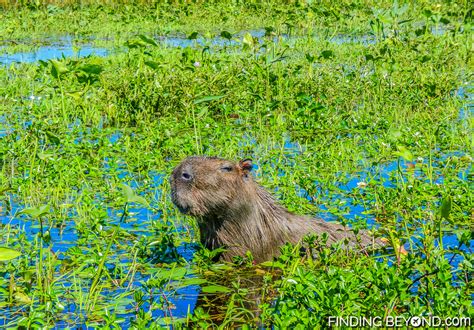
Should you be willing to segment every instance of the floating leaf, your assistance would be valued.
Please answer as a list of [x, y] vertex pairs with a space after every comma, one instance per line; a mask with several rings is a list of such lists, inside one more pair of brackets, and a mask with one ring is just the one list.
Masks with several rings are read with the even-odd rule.
[[33, 218], [38, 218], [45, 215], [49, 213], [49, 206], [50, 205], [47, 204], [37, 207], [26, 208], [22, 210], [18, 213], [19, 215], [24, 214], [31, 216]]
[[175, 280], [173, 281], [179, 280], [181, 281], [185, 279], [185, 276], [190, 274], [190, 272], [188, 268], [184, 267], [176, 267], [172, 268], [163, 268], [157, 269], [155, 275], [154, 273], [153, 279], [156, 280], [160, 281], [164, 280], [168, 282], [171, 280]]
[[9, 248], [1, 247], [0, 248], [0, 261], [7, 261], [16, 258], [21, 255], [21, 253], [15, 250]]
[[231, 291], [230, 289], [224, 286], [216, 285], [210, 285], [212, 286], [208, 286], [202, 287], [202, 292], [205, 293], [227, 293]]
[[205, 96], [201, 98], [195, 100], [194, 103], [195, 104], [205, 103], [208, 102], [221, 99], [224, 96], [222, 95], [215, 95], [213, 96]]
[[184, 278], [184, 279], [177, 281], [171, 283], [170, 285], [175, 289], [183, 288], [189, 286], [196, 285], [200, 285], [208, 282], [207, 280], [200, 278]]

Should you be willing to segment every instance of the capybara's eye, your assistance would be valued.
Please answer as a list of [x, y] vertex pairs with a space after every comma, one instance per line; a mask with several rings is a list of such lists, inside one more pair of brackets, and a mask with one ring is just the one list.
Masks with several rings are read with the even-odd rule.
[[232, 171], [232, 167], [230, 166], [225, 166], [221, 167], [221, 170], [224, 172], [230, 172]]

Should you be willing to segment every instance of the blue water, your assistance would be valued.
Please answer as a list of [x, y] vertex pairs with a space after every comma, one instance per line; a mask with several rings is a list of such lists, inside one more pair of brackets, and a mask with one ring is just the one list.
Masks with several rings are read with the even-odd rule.
[[104, 48], [96, 47], [89, 45], [80, 46], [78, 50], [74, 49], [72, 44], [65, 44], [67, 45], [55, 46], [42, 46], [31, 52], [22, 52], [10, 54], [0, 54], [0, 64], [7, 65], [7, 66], [13, 63], [30, 63], [40, 61], [38, 60], [47, 61], [53, 59], [70, 58], [68, 57], [79, 58], [95, 55], [96, 56], [106, 56], [111, 52]]
[[[137, 205], [130, 205], [128, 210], [129, 215], [124, 222], [119, 222], [122, 213], [121, 209], [106, 208], [108, 224], [120, 225], [121, 228], [134, 235], [154, 237], [155, 233], [152, 226], [153, 221], [162, 222], [161, 212]], [[84, 253], [88, 253], [85, 244], [80, 242], [81, 236], [76, 229], [76, 223], [72, 220], [68, 220], [63, 224], [62, 229], [50, 225], [48, 221], [44, 224], [44, 233], [49, 233], [49, 239], [44, 241], [43, 245], [49, 247], [60, 260], [64, 259], [64, 254], [77, 246]], [[189, 310], [194, 310], [200, 289], [196, 284], [170, 292], [158, 292], [153, 296], [147, 296], [148, 302], [141, 308], [145, 308], [151, 299], [157, 302], [165, 295], [173, 307], [172, 313], [174, 318], [182, 318], [186, 316]], [[15, 196], [10, 196], [11, 211], [7, 214], [0, 214], [0, 224], [11, 226], [18, 229], [27, 236], [30, 241], [39, 239], [40, 225], [36, 220], [30, 220], [27, 216], [18, 214], [24, 207], [15, 203]], [[125, 162], [112, 160], [113, 166], [106, 160], [103, 165], [106, 171], [110, 171], [110, 175], [121, 177], [127, 184], [135, 189], [143, 186], [143, 182], [127, 171]], [[151, 171], [149, 178], [151, 183], [146, 186], [148, 191], [152, 192], [158, 200], [161, 196], [161, 190], [160, 186], [163, 182], [163, 175]], [[133, 298], [133, 290], [127, 293], [125, 291], [126, 283], [123, 287], [103, 292], [102, 296], [112, 307], [116, 296], [126, 294]], [[130, 318], [134, 318], [134, 305], [132, 302], [125, 306], [117, 306], [116, 312], [118, 316], [127, 318], [123, 325], [130, 324]], [[184, 243], [177, 247], [178, 254], [190, 263], [196, 248], [191, 244]], [[146, 292], [144, 286], [150, 278], [150, 274], [143, 274], [138, 271], [135, 276], [134, 281], [131, 285], [134, 290], [141, 289]], [[120, 261], [124, 266], [132, 261], [123, 258], [129, 255], [127, 251], [117, 248], [108, 260]], [[61, 303], [66, 307], [65, 311], [75, 314], [75, 318], [79, 317], [79, 306], [74, 302], [62, 301]], [[154, 319], [166, 316], [166, 311], [154, 309], [152, 315]], [[0, 327], [13, 320], [8, 314], [0, 317]], [[96, 196], [95, 204], [102, 205], [103, 200], [102, 196]], [[70, 211], [67, 217], [72, 218], [79, 216], [75, 211]], [[70, 285], [70, 283], [60, 281], [55, 285]], [[77, 326], [80, 324], [68, 324], [63, 320], [64, 327], [73, 325]], [[105, 263], [109, 268], [114, 267], [114, 263]], [[155, 254], [154, 258], [161, 258]]]
[[[148, 208], [137, 205], [131, 205], [129, 209], [129, 216], [125, 222], [119, 222], [123, 210], [107, 207], [107, 223], [119, 225], [124, 229], [138, 237], [154, 235], [152, 223], [162, 221], [162, 214], [153, 205], [157, 206], [162, 198], [161, 185], [167, 177], [159, 172], [151, 171], [147, 176], [147, 184], [144, 183], [144, 178], [129, 172], [125, 162], [115, 159], [104, 159], [103, 166], [106, 176], [119, 178], [137, 191], [144, 188], [154, 197], [149, 201], [152, 207]], [[327, 205], [333, 205], [336, 200], [343, 203], [336, 203], [341, 209], [348, 208], [344, 216], [350, 223], [364, 221], [370, 226], [378, 226], [372, 215], [363, 214], [368, 210], [350, 197], [351, 192], [364, 190], [360, 183], [378, 182], [386, 189], [397, 189], [396, 178], [400, 169], [405, 177], [407, 173], [407, 165], [405, 161], [400, 160], [366, 168], [360, 172], [349, 176], [340, 172], [341, 181], [335, 183], [335, 188], [339, 190], [339, 194], [331, 194], [333, 200], [327, 200], [320, 205], [321, 213], [318, 214], [327, 220], [334, 221], [334, 217], [329, 213]], [[49, 230], [50, 240], [48, 244], [61, 260], [65, 252], [78, 245], [80, 234], [76, 231], [75, 221], [67, 220], [63, 226], [63, 230], [45, 225], [45, 229]], [[195, 308], [196, 303], [200, 290], [198, 286], [193, 285], [173, 292], [163, 293], [175, 307], [172, 312], [174, 318], [182, 318]], [[37, 236], [40, 230], [39, 224], [30, 220], [25, 216], [16, 215], [24, 207], [15, 203], [16, 198], [12, 195], [11, 200], [12, 210], [10, 215], [0, 215], [0, 223], [18, 228], [32, 240]], [[281, 143], [273, 146], [285, 156], [285, 161], [290, 161], [296, 155], [305, 152], [305, 147], [288, 139], [283, 139]], [[123, 306], [117, 306], [116, 313], [127, 320], [121, 326], [128, 326], [131, 318], [135, 318], [134, 303]], [[195, 249], [192, 245], [184, 244], [176, 248], [179, 254], [188, 261], [192, 260]], [[133, 288], [145, 290], [143, 286], [150, 277], [150, 274], [143, 274], [138, 271], [132, 284]], [[447, 232], [443, 239], [443, 248], [448, 249], [458, 246], [457, 236]], [[126, 294], [123, 287], [105, 292], [105, 299], [112, 304], [118, 295]], [[447, 251], [446, 258], [451, 261], [454, 268], [462, 261], [462, 257]], [[123, 258], [127, 253], [118, 249], [110, 260], [118, 259], [122, 263], [128, 263], [132, 261]], [[116, 132], [108, 136], [110, 143], [119, 143], [122, 133]], [[295, 187], [297, 194], [311, 200], [316, 196], [311, 196], [301, 187]], [[66, 310], [72, 313], [80, 308], [73, 302], [62, 302], [67, 306]], [[168, 310], [153, 310], [152, 314], [155, 318], [167, 316]], [[318, 194], [329, 195], [324, 184], [315, 183], [319, 185]], [[471, 239], [471, 247], [461, 246], [460, 250], [471, 253], [474, 243]], [[101, 196], [96, 196], [95, 201], [96, 205], [103, 205]], [[405, 246], [408, 251], [410, 242], [416, 244], [417, 238], [413, 237]], [[73, 210], [68, 215], [70, 219], [78, 216]], [[250, 138], [246, 143], [256, 144], [256, 140]], [[420, 179], [424, 179], [421, 173], [414, 173]], [[161, 295], [154, 295], [152, 299], [160, 299]], [[107, 263], [107, 267], [114, 267], [113, 263]], [[260, 173], [257, 161], [255, 170]], [[0, 316], [0, 325], [5, 321]], [[133, 293], [128, 293], [131, 300]], [[147, 308], [145, 304], [142, 308]]]
[[456, 91], [456, 95], [462, 100], [463, 100], [464, 105], [460, 108], [459, 117], [460, 120], [465, 120], [469, 118], [473, 118], [474, 116], [474, 86], [472, 85], [466, 85], [461, 87]]
[[[71, 57], [78, 58], [90, 56], [106, 56], [111, 53], [110, 49], [94, 46], [89, 40], [83, 44], [77, 44], [75, 49], [74, 41], [72, 36], [67, 35], [54, 40], [47, 38], [43, 41], [53, 44], [47, 45], [42, 45], [34, 51], [28, 52], [20, 52], [11, 54], [1, 53], [2, 47], [0, 47], [0, 64], [8, 66], [13, 63], [29, 63], [36, 62], [40, 60], [44, 61]], [[195, 39], [189, 39], [184, 35], [155, 36], [154, 40], [167, 47], [176, 48], [184, 48], [189, 47], [193, 48], [214, 47], [220, 48], [241, 46], [244, 34], [250, 33], [257, 41], [261, 45], [268, 41], [277, 42], [281, 39], [288, 42], [292, 42], [309, 37], [296, 35], [292, 36], [285, 34], [277, 36], [267, 32], [263, 29], [243, 31], [232, 34], [230, 40], [219, 35], [209, 38], [203, 36], [198, 34]], [[368, 46], [377, 43], [377, 38], [372, 35], [358, 35], [336, 34], [338, 35], [324, 37], [320, 36], [308, 36], [315, 39], [325, 41], [337, 44], [345, 44], [350, 43]], [[445, 29], [441, 27], [431, 29], [432, 35], [437, 35], [445, 33]]]
[[[50, 45], [44, 45], [31, 52], [19, 52], [10, 54], [6, 53], [1, 54], [2, 48], [0, 46], [0, 64], [8, 66], [14, 63], [30, 63], [40, 61], [38, 60], [47, 61], [53, 59], [70, 58], [68, 57], [78, 58], [90, 56], [106, 56], [111, 53], [110, 49], [95, 46], [90, 43], [75, 45], [72, 36], [65, 36], [58, 39]], [[233, 34], [231, 39], [224, 38], [219, 35], [211, 38], [207, 38], [199, 35], [194, 39], [189, 39], [183, 35], [158, 36], [154, 37], [155, 41], [165, 46], [173, 48], [184, 48], [189, 47], [193, 48], [200, 47], [215, 47], [220, 48], [240, 46], [244, 35], [249, 32], [257, 41], [261, 45], [268, 41], [276, 42], [280, 39], [288, 41], [295, 41], [302, 38], [298, 36], [289, 36], [285, 34], [279, 36], [267, 35], [265, 29], [255, 30], [243, 31]], [[375, 38], [371, 36], [350, 36], [341, 34], [330, 38], [327, 41], [339, 44], [346, 43], [358, 43], [366, 45], [372, 44], [376, 42]], [[51, 40], [44, 40], [49, 42]]]

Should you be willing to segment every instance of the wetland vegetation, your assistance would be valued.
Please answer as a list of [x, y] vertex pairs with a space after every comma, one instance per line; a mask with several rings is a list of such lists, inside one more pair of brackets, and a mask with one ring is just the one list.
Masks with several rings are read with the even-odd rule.
[[[467, 1], [355, 1], [308, 1], [124, 2], [113, 4], [106, 2], [42, 1], [0, 2], [0, 327], [49, 328], [56, 327], [139, 328], [182, 327], [303, 328], [326, 327], [329, 316], [473, 317], [473, 188], [472, 9]], [[253, 158], [255, 177], [291, 211], [345, 223], [356, 230], [369, 228], [388, 240], [388, 251], [371, 254], [350, 253], [336, 244], [324, 248], [324, 235], [305, 239], [318, 257], [314, 259], [300, 255], [298, 246], [284, 245], [280, 258], [256, 266], [250, 254], [234, 260], [233, 264], [212, 262], [216, 252], [200, 248], [196, 223], [172, 206], [168, 178], [173, 167], [188, 155], [212, 155], [235, 160]], [[402, 244], [408, 253], [398, 252]]]

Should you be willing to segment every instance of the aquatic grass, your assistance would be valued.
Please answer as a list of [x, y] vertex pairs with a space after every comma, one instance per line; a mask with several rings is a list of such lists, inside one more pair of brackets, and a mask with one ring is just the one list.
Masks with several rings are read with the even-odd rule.
[[[10, 8], [0, 12], [0, 26], [24, 19], [25, 27], [9, 32], [2, 43], [12, 39], [28, 44], [24, 37], [42, 41], [41, 25], [48, 23], [49, 34], [81, 35], [112, 38], [91, 42], [120, 49], [105, 55], [0, 66], [0, 151], [0, 245], [22, 252], [20, 256], [1, 265], [0, 287], [1, 325], [45, 327], [83, 325], [99, 327], [196, 326], [305, 327], [324, 326], [329, 315], [387, 316], [440, 315], [472, 315], [472, 169], [470, 113], [460, 119], [460, 110], [468, 103], [455, 92], [468, 81], [470, 24], [463, 4], [410, 4], [408, 9], [384, 1], [373, 10], [367, 3], [284, 6], [271, 2], [264, 4], [179, 4], [166, 14], [158, 28], [155, 19], [170, 6], [128, 7], [85, 5], [73, 14], [69, 6], [21, 8], [15, 18]], [[169, 172], [183, 157], [198, 153], [237, 159], [252, 157], [256, 165], [255, 177], [292, 211], [341, 221], [355, 228], [373, 228], [389, 240], [389, 250], [375, 255], [350, 254], [337, 247], [323, 247], [323, 237], [307, 239], [318, 259], [299, 254], [299, 246], [283, 246], [281, 258], [264, 266], [253, 264], [251, 255], [239, 258], [232, 265], [213, 262], [216, 253], [199, 249], [197, 224], [178, 213], [169, 200]], [[161, 43], [157, 35], [181, 35], [210, 39], [228, 30], [236, 42], [222, 46], [193, 39], [188, 47], [173, 47]], [[49, 204], [49, 214], [39, 224], [19, 211]], [[145, 198], [149, 205], [124, 207], [124, 184], [131, 188], [127, 197]], [[335, 37], [361, 37], [351, 42], [334, 42]], [[28, 46], [7, 46], [5, 51], [29, 50]], [[430, 33], [441, 26], [447, 28], [441, 33]], [[178, 13], [178, 21], [171, 21], [171, 13]], [[104, 19], [110, 23], [96, 31]], [[409, 254], [397, 250], [403, 244]], [[221, 23], [222, 14], [230, 17]]]

